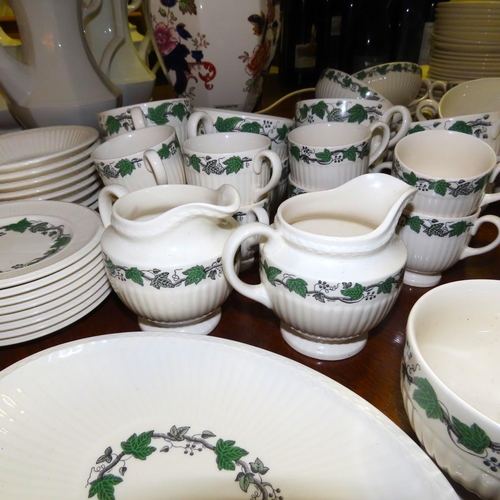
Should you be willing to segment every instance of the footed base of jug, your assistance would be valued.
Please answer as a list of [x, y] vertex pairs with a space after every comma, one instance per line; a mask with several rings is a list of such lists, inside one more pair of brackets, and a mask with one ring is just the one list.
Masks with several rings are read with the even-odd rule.
[[151, 332], [173, 332], [188, 333], [198, 335], [207, 335], [213, 331], [220, 321], [221, 317], [221, 308], [219, 308], [207, 315], [190, 322], [166, 323], [154, 322], [139, 316], [138, 319], [139, 325], [142, 331]]
[[328, 343], [321, 342], [317, 342], [307, 339], [294, 329], [282, 321], [280, 327], [281, 333], [284, 339], [293, 349], [302, 354], [315, 359], [332, 361], [345, 359], [353, 356], [361, 351], [367, 343], [368, 337], [368, 332], [363, 333], [355, 338], [344, 341]]
[[429, 275], [411, 271], [407, 269], [404, 274], [403, 283], [409, 286], [420, 287], [432, 287], [436, 285], [441, 281], [442, 275], [440, 274], [435, 274]]

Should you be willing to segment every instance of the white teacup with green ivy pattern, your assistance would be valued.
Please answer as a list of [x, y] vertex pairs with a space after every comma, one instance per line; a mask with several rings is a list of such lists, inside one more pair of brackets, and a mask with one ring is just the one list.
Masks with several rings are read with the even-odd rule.
[[199, 135], [185, 141], [183, 149], [185, 173], [188, 184], [201, 186], [216, 189], [225, 184], [232, 184], [239, 192], [242, 206], [251, 205], [260, 201], [267, 196], [278, 184], [281, 178], [282, 166], [281, 160], [275, 152], [270, 150], [270, 140], [262, 135], [246, 132], [226, 132], [228, 133]]
[[165, 99], [167, 100], [152, 101], [108, 110], [97, 114], [98, 123], [102, 138], [106, 141], [110, 139], [134, 130], [148, 126], [169, 125], [175, 128], [180, 145], [187, 139], [187, 121], [193, 110], [191, 100], [187, 98]]
[[442, 118], [427, 120], [416, 121], [412, 123], [407, 134], [411, 134], [428, 130], [447, 130], [459, 132], [474, 136], [482, 140], [492, 147], [496, 154], [500, 154], [500, 112], [494, 112], [490, 113], [478, 114], [448, 118]]
[[154, 127], [149, 127], [128, 132], [103, 143], [92, 152], [91, 157], [104, 185], [117, 184], [121, 185], [129, 191], [134, 191], [144, 188], [164, 184], [186, 184], [181, 152], [175, 129], [168, 125]]
[[412, 122], [411, 112], [405, 106], [393, 106], [385, 101], [377, 102], [352, 99], [312, 99], [300, 101], [295, 106], [295, 126], [299, 127], [315, 123], [334, 122], [340, 122], [355, 123], [367, 126], [378, 121], [384, 122], [389, 125], [393, 124], [394, 130], [393, 137], [389, 140], [388, 147], [393, 147], [403, 137], [407, 134]]
[[[479, 218], [480, 210], [470, 216], [449, 218], [425, 214], [411, 210], [411, 203], [408, 207], [410, 210], [403, 213], [398, 223], [397, 234], [405, 244], [408, 251], [408, 257], [403, 281], [406, 285], [421, 287], [431, 287], [436, 285], [440, 282], [443, 272], [459, 261], [468, 257], [482, 254], [492, 250], [500, 244], [500, 218], [493, 215], [485, 215]], [[497, 235], [493, 241], [481, 247], [470, 247], [469, 242], [480, 226], [487, 222], [494, 224], [497, 228]]]
[[[404, 137], [395, 147], [391, 174], [412, 186], [416, 187], [418, 191], [412, 203], [413, 209], [419, 212], [436, 216], [449, 217], [459, 217], [472, 215], [479, 208], [496, 201], [500, 200], [500, 193], [486, 193], [487, 189], [500, 172], [500, 166], [497, 162], [496, 154], [491, 147], [479, 138], [456, 131], [442, 130], [427, 130]], [[376, 166], [379, 171], [387, 164]]]
[[[383, 122], [375, 122], [367, 126], [354, 123], [334, 122], [330, 123], [319, 123], [297, 128], [289, 133], [289, 149], [290, 175], [299, 186], [305, 189], [318, 191], [336, 188], [352, 179], [368, 172], [368, 168], [380, 157], [385, 150], [389, 142], [390, 132], [388, 125]], [[380, 143], [374, 146], [372, 142], [372, 133], [378, 129], [383, 133]]]

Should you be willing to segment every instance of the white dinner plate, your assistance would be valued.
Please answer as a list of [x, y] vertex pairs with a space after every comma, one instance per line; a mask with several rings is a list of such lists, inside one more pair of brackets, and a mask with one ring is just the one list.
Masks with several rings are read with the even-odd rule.
[[23, 334], [3, 339], [0, 339], [0, 347], [22, 343], [42, 337], [60, 330], [65, 327], [74, 323], [92, 311], [105, 300], [112, 290], [107, 283], [91, 297], [73, 308], [71, 312], [58, 320], [52, 319], [42, 323], [38, 324], [34, 327], [27, 328]]
[[0, 289], [15, 286], [44, 277], [72, 264], [85, 255], [99, 243], [104, 228], [100, 218], [94, 211], [76, 204], [53, 201], [23, 201], [0, 204]]
[[93, 262], [97, 259], [102, 260], [100, 242], [98, 244], [74, 263], [60, 270], [45, 277], [16, 286], [3, 289], [0, 288], [0, 300], [3, 305], [9, 305], [32, 299], [54, 290], [72, 281], [72, 277], [76, 278], [82, 276], [78, 273], [83, 269], [85, 273], [87, 269], [91, 267]]
[[27, 315], [23, 318], [5, 323], [0, 323], [0, 338], [3, 339], [13, 337], [21, 336], [39, 329], [39, 325], [44, 325], [52, 323], [57, 323], [66, 318], [72, 316], [74, 308], [88, 300], [92, 300], [97, 292], [104, 286], [110, 286], [104, 271], [96, 279], [82, 285], [81, 289], [72, 292], [69, 296], [70, 300], [61, 299], [52, 308], [51, 303], [46, 304], [46, 309], [40, 311], [35, 315]]
[[266, 351], [232, 341], [183, 334], [137, 333], [105, 335], [60, 345], [20, 361], [0, 374], [2, 442], [0, 449], [0, 490], [5, 498], [65, 500], [90, 498], [139, 499], [228, 499], [282, 498], [286, 500], [326, 499], [445, 500], [458, 498], [451, 486], [431, 460], [402, 430], [366, 401], [334, 381], [302, 365]]
[[101, 258], [101, 262], [97, 262], [91, 269], [84, 269], [80, 279], [75, 280], [71, 283], [52, 292], [47, 292], [33, 300], [27, 300], [13, 305], [5, 306], [2, 300], [0, 302], [0, 327], [7, 327], [10, 322], [14, 322], [42, 314], [47, 311], [61, 305], [74, 299], [89, 285], [94, 284], [105, 275], [105, 270], [104, 263]]

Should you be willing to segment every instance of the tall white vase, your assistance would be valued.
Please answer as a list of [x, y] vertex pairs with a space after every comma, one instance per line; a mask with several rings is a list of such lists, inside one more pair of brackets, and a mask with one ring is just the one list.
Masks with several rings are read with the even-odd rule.
[[280, 31], [280, 0], [211, 0], [205, 3], [198, 0], [144, 0], [151, 31], [153, 35], [154, 47], [163, 70], [178, 96], [191, 98], [195, 106], [251, 111], [254, 107], [261, 92], [264, 76], [276, 50]]

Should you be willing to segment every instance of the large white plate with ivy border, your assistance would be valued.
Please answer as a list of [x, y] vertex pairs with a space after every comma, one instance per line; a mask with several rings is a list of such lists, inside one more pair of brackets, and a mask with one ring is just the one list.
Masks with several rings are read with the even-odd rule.
[[94, 211], [80, 205], [56, 201], [20, 201], [0, 204], [0, 289], [23, 284], [47, 276], [76, 262], [99, 244], [101, 235], [104, 228], [99, 215]]
[[26, 358], [0, 373], [0, 471], [0, 490], [4, 498], [64, 500], [94, 498], [99, 500], [222, 499], [325, 499], [445, 500], [458, 498], [446, 479], [425, 453], [407, 435], [373, 406], [336, 382], [304, 366], [270, 352], [228, 340], [184, 334], [136, 332], [101, 336], [64, 344]]

